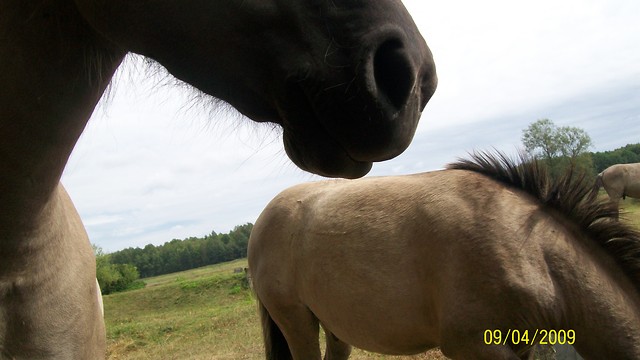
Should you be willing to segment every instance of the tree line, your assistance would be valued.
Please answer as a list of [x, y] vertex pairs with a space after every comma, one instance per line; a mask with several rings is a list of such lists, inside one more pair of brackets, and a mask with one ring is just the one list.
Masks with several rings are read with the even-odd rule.
[[220, 234], [213, 232], [203, 237], [191, 237], [184, 239], [174, 239], [162, 245], [156, 246], [150, 243], [143, 248], [128, 248], [108, 254], [103, 253], [101, 248], [94, 246], [94, 250], [96, 254], [97, 277], [103, 294], [143, 287], [144, 283], [138, 279], [182, 271], [246, 257], [248, 240], [254, 224], [249, 223], [235, 227], [230, 233]]
[[640, 163], [640, 143], [635, 144], [629, 144], [623, 147], [614, 150], [608, 151], [591, 153], [592, 161], [594, 167], [594, 171], [596, 174], [611, 166], [616, 164], [633, 163]]
[[218, 263], [246, 257], [248, 240], [253, 224], [248, 223], [236, 227], [227, 234], [218, 234], [214, 232], [201, 238], [197, 237], [190, 237], [182, 240], [174, 239], [162, 245], [156, 246], [150, 244], [142, 248], [127, 248], [110, 254], [111, 264], [130, 264], [136, 267], [142, 278], [172, 273]]

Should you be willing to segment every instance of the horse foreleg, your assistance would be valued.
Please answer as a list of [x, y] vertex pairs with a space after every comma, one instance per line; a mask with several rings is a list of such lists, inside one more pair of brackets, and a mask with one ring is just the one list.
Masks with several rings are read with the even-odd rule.
[[324, 360], [346, 360], [349, 358], [352, 348], [350, 345], [342, 341], [329, 331], [323, 326], [325, 332], [326, 338], [326, 350]]

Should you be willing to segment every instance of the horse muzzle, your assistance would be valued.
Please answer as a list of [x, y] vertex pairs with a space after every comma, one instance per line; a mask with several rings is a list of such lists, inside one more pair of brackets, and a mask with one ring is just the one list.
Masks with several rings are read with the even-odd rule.
[[374, 32], [364, 39], [359, 61], [354, 70], [354, 84], [331, 88], [335, 93], [328, 95], [334, 100], [325, 100], [321, 103], [333, 101], [334, 105], [340, 99], [344, 99], [339, 106], [323, 108], [333, 112], [319, 116], [328, 132], [331, 133], [353, 160], [371, 162], [388, 160], [400, 154], [408, 147], [414, 136], [422, 111], [434, 93], [437, 85], [437, 77], [432, 54], [421, 36], [412, 40], [401, 30], [391, 27]]

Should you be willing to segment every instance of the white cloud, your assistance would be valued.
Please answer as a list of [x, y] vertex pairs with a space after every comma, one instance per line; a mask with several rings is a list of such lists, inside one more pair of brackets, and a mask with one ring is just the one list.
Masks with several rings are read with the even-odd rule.
[[585, 1], [571, 0], [559, 2], [547, 0], [532, 2], [508, 1], [463, 1], [429, 2], [415, 0], [406, 2], [435, 55], [440, 83], [427, 117], [446, 113], [450, 120], [433, 126], [447, 126], [452, 122], [472, 121], [506, 112], [528, 109], [555, 102], [590, 88], [606, 86], [613, 81], [628, 80], [630, 76], [640, 77], [640, 53], [634, 44], [639, 42], [640, 22], [637, 15], [640, 11], [640, 3], [633, 1]]

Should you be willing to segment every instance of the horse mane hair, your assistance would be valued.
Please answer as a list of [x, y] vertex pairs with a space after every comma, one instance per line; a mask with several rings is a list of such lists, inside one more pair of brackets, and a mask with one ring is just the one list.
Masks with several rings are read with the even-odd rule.
[[610, 254], [640, 291], [640, 232], [624, 222], [617, 221], [617, 211], [605, 200], [599, 200], [592, 184], [584, 173], [578, 173], [570, 166], [562, 176], [555, 179], [551, 177], [545, 164], [521, 151], [517, 159], [512, 159], [503, 153], [475, 152], [470, 155], [470, 159], [461, 159], [446, 166], [450, 169], [469, 170], [485, 175], [507, 185], [520, 189], [537, 198], [543, 205], [558, 211], [584, 231], [588, 236]]

